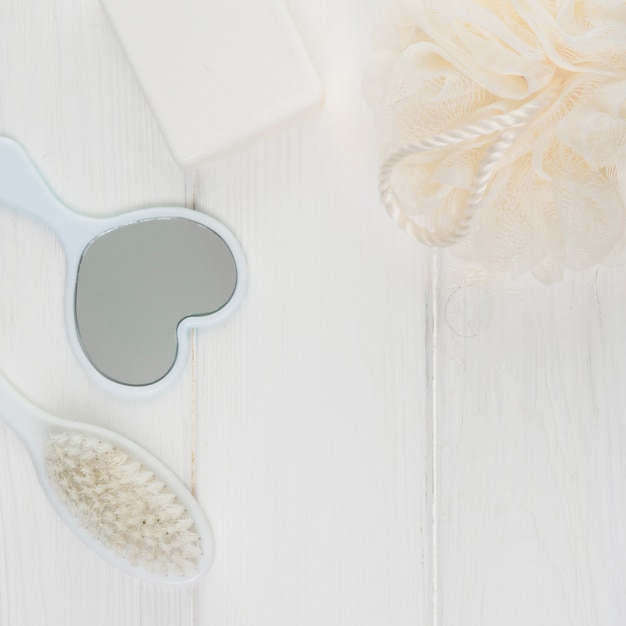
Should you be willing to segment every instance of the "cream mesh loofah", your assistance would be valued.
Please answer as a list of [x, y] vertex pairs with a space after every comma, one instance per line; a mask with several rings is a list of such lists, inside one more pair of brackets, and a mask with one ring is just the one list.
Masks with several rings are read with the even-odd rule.
[[46, 464], [48, 475], [63, 500], [80, 523], [106, 546], [134, 565], [138, 565], [151, 573], [162, 575], [184, 575], [194, 570], [201, 553], [200, 539], [185, 508], [168, 489], [138, 462], [109, 444], [77, 433], [61, 433], [49, 437], [46, 454]]
[[375, 110], [385, 159], [381, 167], [381, 196], [394, 220], [413, 237], [431, 245], [449, 245], [453, 253], [481, 267], [491, 275], [509, 275], [531, 271], [545, 283], [560, 279], [565, 269], [582, 270], [602, 261], [615, 262], [625, 255], [626, 144], [626, 3], [620, 0], [394, 0], [388, 20], [376, 30], [376, 49], [364, 78], [364, 94]]

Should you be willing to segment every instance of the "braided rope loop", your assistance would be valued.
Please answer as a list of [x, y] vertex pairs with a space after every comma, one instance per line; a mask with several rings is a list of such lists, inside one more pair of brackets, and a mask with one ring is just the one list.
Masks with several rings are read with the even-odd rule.
[[[378, 187], [381, 199], [392, 220], [413, 239], [429, 246], [444, 247], [455, 244], [467, 234], [472, 220], [487, 191], [497, 164], [517, 138], [528, 126], [538, 113], [548, 106], [558, 91], [553, 88], [544, 92], [515, 110], [457, 128], [401, 146], [385, 159], [380, 166]], [[475, 172], [466, 206], [450, 229], [444, 230], [438, 232], [419, 225], [400, 206], [390, 184], [392, 173], [396, 166], [412, 155], [457, 145], [481, 137], [492, 135], [497, 133], [497, 137], [486, 151]]]

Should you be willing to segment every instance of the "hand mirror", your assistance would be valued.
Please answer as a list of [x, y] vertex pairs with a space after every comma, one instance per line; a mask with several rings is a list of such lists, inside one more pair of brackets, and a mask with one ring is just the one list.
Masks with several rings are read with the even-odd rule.
[[184, 367], [188, 350], [189, 328], [221, 325], [239, 304], [245, 291], [247, 279], [245, 258], [238, 242], [224, 225], [199, 212], [182, 208], [156, 208], [139, 210], [109, 218], [93, 218], [73, 212], [55, 197], [22, 147], [10, 139], [0, 137], [0, 207], [23, 212], [36, 217], [52, 228], [62, 242], [66, 255], [66, 326], [70, 341], [81, 363], [106, 386], [134, 391], [160, 388]]

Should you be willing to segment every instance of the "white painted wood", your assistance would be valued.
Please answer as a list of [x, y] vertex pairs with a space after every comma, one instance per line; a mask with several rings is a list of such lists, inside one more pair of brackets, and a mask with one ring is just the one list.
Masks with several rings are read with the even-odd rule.
[[223, 220], [240, 238], [250, 258], [251, 284], [248, 299], [238, 315], [222, 329], [198, 332], [196, 350], [183, 378], [159, 397], [134, 401], [111, 397], [93, 385], [72, 356], [63, 329], [63, 255], [56, 239], [40, 225], [0, 209], [0, 368], [26, 396], [51, 412], [104, 425], [128, 435], [159, 456], [195, 488], [216, 528], [219, 555], [213, 572], [196, 592], [158, 589], [139, 584], [109, 567], [83, 547], [52, 514], [38, 487], [26, 453], [10, 430], [0, 427], [0, 622], [1, 626], [62, 625], [173, 626], [199, 624], [428, 624], [431, 605], [431, 538], [427, 371], [429, 256], [396, 231], [383, 214], [375, 194], [376, 154], [369, 112], [360, 98], [360, 81], [378, 0], [335, 3], [287, 2], [326, 87], [325, 109], [300, 127], [265, 140], [185, 179], [174, 164], [143, 96], [96, 0], [4, 0], [0, 5], [0, 132], [23, 142], [61, 199], [83, 212], [103, 215], [155, 204], [188, 204]]
[[360, 97], [360, 74], [369, 53], [374, 4], [352, 0], [328, 5], [299, 1], [289, 3], [328, 91], [325, 109], [301, 127], [261, 142], [239, 155], [200, 171], [197, 181], [197, 207], [219, 216], [241, 236], [250, 264], [250, 288], [242, 310], [225, 329], [198, 335], [196, 488], [215, 523], [218, 547], [215, 569], [198, 592], [198, 617], [202, 624], [333, 625], [416, 625], [430, 622], [430, 527], [427, 461], [425, 313], [430, 256], [393, 227], [378, 203], [376, 188], [376, 153], [370, 115]]
[[[170, 156], [132, 74], [96, 0], [85, 1], [10, 0], [0, 3], [0, 132], [23, 142], [56, 192], [71, 206], [84, 212], [103, 215], [154, 204], [185, 203], [185, 180]], [[0, 369], [31, 400], [55, 414], [108, 426], [134, 439], [159, 456], [187, 481], [191, 481], [191, 371], [163, 396], [148, 401], [134, 402], [109, 396], [94, 386], [75, 360], [65, 336], [63, 317], [64, 256], [53, 234], [28, 218], [0, 211]], [[2, 426], [0, 437], [0, 620], [1, 626], [29, 626], [34, 624], [155, 625], [189, 624], [192, 619], [192, 593], [151, 588], [120, 574], [81, 545], [55, 517], [40, 490], [25, 451], [10, 431]]]
[[82, 547], [53, 515], [39, 489], [25, 451], [10, 430], [0, 426], [0, 625], [127, 626], [351, 625], [614, 626], [626, 614], [624, 517], [626, 373], [622, 336], [626, 270], [604, 270], [571, 276], [549, 289], [528, 279], [493, 292], [468, 284], [451, 258], [441, 254], [433, 272], [430, 253], [409, 242], [384, 216], [375, 194], [376, 154], [369, 112], [360, 98], [360, 78], [380, 0], [346, 0], [340, 3], [289, 0], [287, 4], [326, 86], [325, 108], [303, 125], [255, 144], [186, 178], [173, 161], [140, 90], [96, 0], [4, 0], [0, 5], [0, 132], [24, 142], [59, 196], [81, 211], [102, 215], [157, 204], [187, 204], [223, 220], [242, 240], [250, 265], [250, 292], [240, 312], [222, 328], [197, 332], [191, 361], [182, 379], [157, 398], [134, 401], [111, 397], [92, 384], [71, 353], [63, 329], [63, 255], [56, 239], [40, 225], [0, 209], [0, 368], [26, 396], [52, 412], [109, 426], [135, 439], [162, 458], [195, 488], [215, 526], [219, 551], [214, 569], [196, 592], [150, 588], [121, 575]]
[[[376, 205], [359, 185], [367, 178], [371, 156], [364, 152], [351, 163], [316, 141], [323, 128], [320, 122], [309, 129], [309, 154], [300, 152], [289, 134], [250, 152], [250, 167], [229, 177], [224, 166], [202, 181], [207, 206], [235, 207], [236, 224], [241, 224], [252, 270], [248, 298], [239, 316], [224, 331], [202, 334], [198, 348], [197, 491], [216, 524], [218, 555], [214, 571], [198, 594], [199, 613], [210, 623], [315, 624], [411, 624], [424, 622], [429, 612], [429, 523], [426, 494], [425, 361], [421, 259], [409, 242], [386, 230], [386, 223], [376, 215]], [[318, 180], [331, 180], [338, 175], [345, 186], [318, 187]], [[268, 176], [264, 161], [276, 163], [274, 175]]]
[[549, 289], [529, 280], [491, 292], [468, 284], [448, 256], [440, 254], [433, 273], [429, 253], [411, 243], [384, 217], [375, 193], [376, 153], [369, 112], [360, 99], [360, 78], [379, 1], [286, 2], [326, 86], [326, 106], [305, 124], [244, 149], [186, 179], [174, 163], [139, 88], [96, 0], [4, 0], [0, 5], [0, 132], [24, 142], [57, 193], [78, 210], [101, 215], [157, 204], [188, 204], [223, 220], [241, 238], [250, 262], [250, 292], [242, 309], [224, 328], [197, 332], [192, 359], [182, 379], [157, 398], [134, 401], [108, 396], [90, 382], [70, 351], [63, 329], [63, 254], [55, 238], [40, 225], [0, 209], [0, 368], [29, 398], [52, 412], [105, 425], [132, 437], [166, 461], [194, 487], [217, 529], [218, 555], [214, 570], [196, 591], [158, 589], [139, 584], [109, 567], [83, 547], [53, 515], [40, 491], [24, 449], [9, 430], [0, 426], [0, 625], [127, 626], [256, 625], [349, 625], [614, 626], [626, 614], [624, 515], [626, 367], [622, 346], [626, 270], [604, 270], [571, 276]]
[[626, 608], [626, 542], [623, 531], [626, 431], [624, 424], [626, 365], [623, 348], [624, 270], [601, 270], [568, 276], [565, 281], [549, 288], [530, 280], [489, 292], [467, 283], [447, 256], [440, 266], [436, 383], [437, 405], [437, 480], [436, 485], [438, 626], [549, 624], [553, 626], [602, 626], [622, 623]]

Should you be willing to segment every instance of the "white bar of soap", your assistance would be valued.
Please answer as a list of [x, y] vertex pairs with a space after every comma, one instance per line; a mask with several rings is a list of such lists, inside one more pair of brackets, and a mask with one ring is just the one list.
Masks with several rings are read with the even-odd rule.
[[174, 157], [181, 166], [190, 166], [268, 132], [295, 122], [320, 103], [322, 96], [321, 84], [282, 0], [101, 0], [144, 91]]

